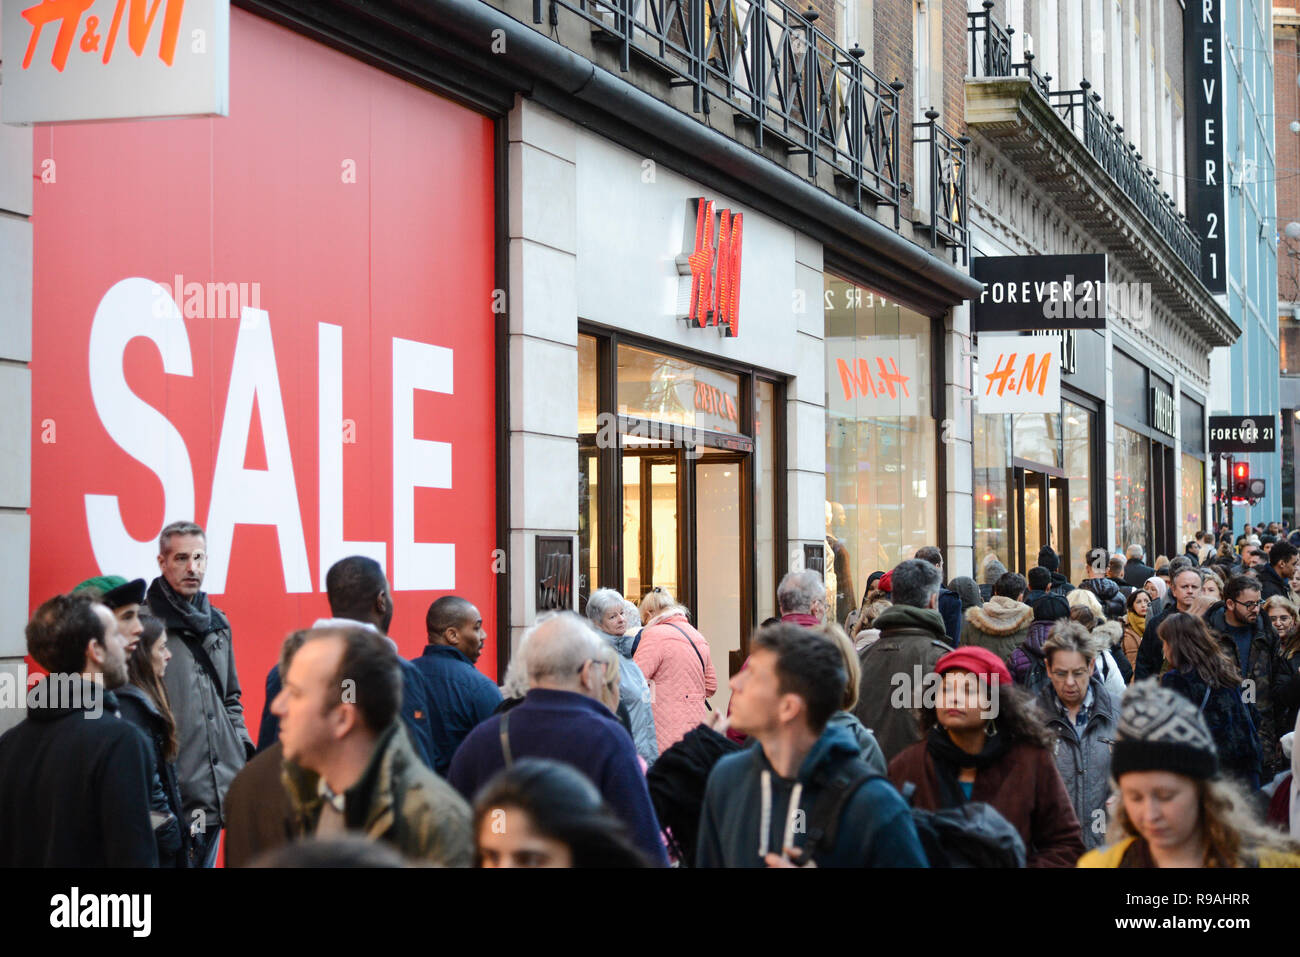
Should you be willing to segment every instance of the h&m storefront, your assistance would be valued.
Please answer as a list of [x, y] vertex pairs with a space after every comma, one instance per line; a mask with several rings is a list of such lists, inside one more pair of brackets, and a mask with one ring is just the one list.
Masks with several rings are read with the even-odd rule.
[[[429, 602], [452, 591], [477, 604], [490, 634], [496, 633], [499, 592], [490, 556], [498, 545], [497, 353], [492, 291], [496, 286], [498, 125], [491, 119], [240, 9], [231, 12], [230, 115], [224, 118], [72, 125], [41, 130], [34, 138], [33, 165], [57, 161], [57, 179], [35, 185], [32, 380], [33, 415], [45, 431], [33, 430], [30, 577], [31, 606], [97, 573], [154, 578], [159, 530], [169, 521], [196, 520], [207, 529], [209, 560], [204, 587], [232, 621], [245, 710], [252, 726], [262, 712], [264, 680], [286, 634], [330, 613], [323, 580], [333, 562], [352, 553], [371, 556], [384, 567], [394, 592], [392, 635], [407, 658], [420, 653]], [[478, 666], [495, 677], [497, 648], [489, 643]]]
[[1036, 565], [1040, 548], [1050, 546], [1060, 555], [1060, 573], [1074, 581], [1082, 579], [1086, 550], [1105, 541], [1105, 502], [1102, 495], [1105, 457], [1104, 415], [1106, 388], [1105, 335], [1095, 330], [1080, 329], [1057, 333], [1061, 343], [1061, 399], [1059, 412], [983, 415], [976, 409], [973, 423], [974, 451], [975, 568], [981, 582], [986, 564], [995, 558], [1009, 570], [1022, 572]]

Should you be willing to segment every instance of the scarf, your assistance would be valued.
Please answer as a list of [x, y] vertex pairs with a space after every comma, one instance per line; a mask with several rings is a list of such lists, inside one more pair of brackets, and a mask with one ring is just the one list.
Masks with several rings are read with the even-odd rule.
[[164, 578], [160, 576], [154, 581], [149, 590], [150, 601], [156, 596], [161, 597], [168, 607], [180, 620], [182, 624], [201, 639], [210, 633], [225, 627], [225, 622], [213, 611], [206, 593], [198, 592], [192, 601], [188, 600], [174, 591]]
[[1128, 623], [1139, 636], [1144, 636], [1145, 628], [1147, 620], [1144, 616], [1139, 616], [1132, 611], [1128, 611], [1126, 617]]
[[964, 803], [965, 799], [958, 782], [959, 773], [962, 769], [973, 767], [979, 772], [997, 763], [1005, 754], [1009, 746], [1007, 734], [997, 734], [987, 738], [980, 754], [970, 754], [956, 745], [942, 726], [935, 725], [926, 737], [926, 750], [932, 760], [941, 788], [945, 793], [944, 798], [945, 806], [955, 806]]

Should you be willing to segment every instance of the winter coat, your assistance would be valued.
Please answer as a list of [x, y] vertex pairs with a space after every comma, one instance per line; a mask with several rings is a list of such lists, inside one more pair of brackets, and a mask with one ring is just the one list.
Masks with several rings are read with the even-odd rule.
[[[185, 821], [193, 820], [195, 810], [203, 812], [199, 819], [207, 829], [224, 823], [224, 795], [238, 772], [255, 752], [245, 721], [230, 625], [222, 612], [209, 604], [207, 594], [199, 592], [191, 602], [178, 595], [159, 576], [150, 586], [147, 598], [153, 614], [164, 622], [173, 656], [163, 678], [177, 727], [179, 746], [176, 768]], [[204, 648], [222, 685], [218, 688], [192, 651], [193, 646]]]
[[693, 866], [696, 859], [701, 811], [708, 777], [716, 763], [724, 756], [739, 750], [743, 746], [705, 725], [700, 725], [691, 731], [658, 759], [646, 772], [646, 782], [656, 816], [669, 840], [671, 852], [682, 866]]
[[1256, 574], [1261, 586], [1261, 600], [1266, 601], [1273, 597], [1280, 596], [1290, 601], [1294, 601], [1288, 582], [1284, 581], [1275, 569], [1270, 565], [1264, 565], [1256, 568]]
[[[602, 703], [577, 692], [540, 688], [529, 689], [522, 704], [509, 710], [507, 732], [512, 760], [535, 756], [568, 763], [591, 779], [609, 807], [625, 824], [632, 842], [652, 861], [664, 867], [667, 861], [659, 827], [632, 739]], [[486, 783], [506, 766], [500, 731], [502, 715], [490, 717], [470, 732], [454, 756], [447, 779], [470, 802]]]
[[887, 764], [882, 750], [873, 733], [865, 727], [855, 715], [848, 711], [841, 710], [834, 713], [828, 721], [828, 726], [840, 727], [849, 732], [858, 746], [861, 759], [873, 772], [884, 776], [887, 772]]
[[[1246, 666], [1242, 673], [1243, 679], [1253, 682], [1254, 704], [1259, 716], [1258, 735], [1262, 752], [1263, 778], [1266, 782], [1289, 765], [1279, 743], [1280, 736], [1291, 728], [1291, 721], [1300, 696], [1300, 678], [1282, 655], [1279, 640], [1262, 612], [1257, 619], [1249, 647]], [[1211, 630], [1220, 634], [1226, 649], [1239, 664], [1241, 659], [1226, 623], [1226, 604], [1220, 601], [1206, 612], [1206, 620]]]
[[235, 778], [227, 794], [227, 825], [224, 843], [225, 866], [230, 868], [246, 867], [260, 855], [292, 842], [294, 832], [294, 809], [282, 779], [283, 747], [278, 740], [254, 757]]
[[1141, 588], [1149, 578], [1154, 577], [1156, 573], [1154, 568], [1136, 559], [1129, 559], [1126, 563], [1124, 573], [1124, 581], [1133, 588]]
[[642, 672], [651, 690], [651, 698], [658, 753], [662, 752], [682, 738], [687, 732], [707, 719], [706, 700], [716, 692], [718, 684], [708, 642], [680, 613], [667, 617], [656, 617], [644, 627], [633, 659]]
[[1039, 693], [1037, 702], [1057, 740], [1053, 752], [1059, 774], [1069, 796], [1081, 828], [1081, 836], [1086, 850], [1103, 844], [1107, 828], [1105, 805], [1110, 793], [1110, 775], [1111, 753], [1117, 730], [1117, 712], [1111, 695], [1095, 673], [1089, 683], [1093, 700], [1081, 740], [1072, 720], [1063, 712], [1055, 689], [1049, 682]]
[[[1028, 867], [1072, 867], [1084, 850], [1079, 823], [1052, 754], [1045, 748], [1027, 741], [1012, 744], [1001, 759], [975, 776], [970, 801], [988, 803], [1017, 829], [1026, 846]], [[925, 740], [920, 740], [892, 760], [889, 769], [890, 780], [901, 790], [909, 781], [917, 787], [911, 798], [913, 808], [936, 810], [943, 807], [943, 791]]]
[[496, 684], [477, 669], [467, 656], [458, 649], [449, 645], [429, 643], [419, 658], [409, 663], [423, 680], [429, 703], [428, 723], [433, 753], [433, 770], [445, 776], [455, 751], [472, 728], [492, 714], [501, 699], [501, 694]]
[[896, 604], [882, 613], [875, 623], [882, 636], [860, 653], [861, 675], [859, 699], [852, 712], [862, 724], [873, 732], [886, 759], [890, 759], [922, 736], [916, 714], [922, 702], [925, 676], [931, 673], [940, 657], [952, 650], [946, 642], [942, 619], [936, 610]]
[[963, 617], [962, 602], [957, 593], [945, 587], [941, 587], [938, 598], [938, 610], [944, 622], [945, 632], [949, 640], [949, 644], [955, 647], [959, 644]]
[[1134, 627], [1126, 621], [1123, 628], [1122, 649], [1129, 662], [1135, 677], [1136, 675], [1136, 660], [1145, 632], [1140, 635]]
[[1184, 697], [1200, 710], [1215, 742], [1221, 773], [1237, 779], [1255, 791], [1261, 784], [1261, 743], [1254, 730], [1260, 716], [1251, 713], [1253, 709], [1242, 701], [1241, 688], [1218, 688], [1210, 690], [1202, 677], [1193, 670], [1171, 669], [1161, 677], [1160, 684]]
[[1150, 677], [1158, 677], [1162, 671], [1164, 663], [1162, 644], [1159, 638], [1158, 629], [1167, 619], [1178, 612], [1177, 606], [1171, 599], [1161, 610], [1149, 612], [1145, 630], [1138, 647], [1134, 669], [1134, 681], [1140, 681]]
[[[859, 747], [845, 727], [828, 725], [803, 761], [794, 780], [783, 778], [774, 769], [758, 743], [718, 761], [709, 777], [701, 813], [697, 865], [701, 867], [765, 867], [761, 844], [771, 853], [782, 854], [785, 835], [790, 832], [790, 845], [802, 849], [826, 779], [859, 757]], [[907, 803], [885, 777], [866, 780], [846, 801], [839, 817], [834, 846], [815, 859], [819, 867], [927, 867], [927, 862]]]
[[1101, 638], [1105, 646], [1095, 661], [1095, 673], [1101, 678], [1116, 708], [1128, 683], [1124, 670], [1118, 663], [1111, 649], [1122, 641], [1123, 630], [1118, 622], [1104, 622], [1093, 629], [1093, 635]]
[[[399, 715], [406, 726], [414, 752], [428, 767], [438, 770], [440, 756], [443, 770], [454, 752], [454, 747], [443, 755], [435, 745], [433, 722], [435, 718], [434, 697], [424, 676], [415, 664], [397, 656], [402, 683]], [[279, 721], [272, 713], [269, 721], [270, 706], [283, 687], [278, 662], [273, 665], [266, 678], [266, 694], [262, 722], [259, 729], [258, 750], [263, 751], [278, 741]], [[384, 636], [395, 655], [400, 655], [396, 644], [389, 636]], [[456, 701], [460, 700], [453, 695], [449, 700]], [[439, 686], [440, 694], [447, 690]]]
[[[1030, 674], [1036, 664], [1044, 664], [1043, 646], [1056, 622], [1034, 620], [1030, 625], [1024, 642], [1011, 653], [1009, 664], [1015, 684], [1027, 685]], [[1039, 681], [1035, 687], [1028, 688], [1032, 692], [1037, 691], [1041, 685]]]
[[158, 813], [171, 815], [171, 820], [155, 830], [159, 854], [159, 866], [165, 868], [187, 867], [188, 863], [189, 827], [182, 827], [183, 813], [174, 763], [166, 759], [167, 733], [165, 721], [160, 710], [144, 690], [132, 684], [127, 684], [115, 690], [119, 705], [121, 717], [133, 725], [143, 734], [151, 749], [154, 771], [151, 781], [150, 809]]
[[1049, 594], [1059, 595], [1064, 597], [1074, 590], [1074, 585], [1063, 575], [1055, 571], [1051, 571], [1051, 584], [1049, 587]]
[[1089, 578], [1080, 583], [1079, 588], [1091, 592], [1099, 601], [1108, 619], [1117, 619], [1122, 617], [1125, 611], [1125, 603], [1126, 599], [1117, 583], [1107, 578]]
[[653, 764], [659, 753], [651, 694], [648, 683], [640, 668], [630, 657], [633, 642], [622, 636], [614, 636], [601, 632], [597, 632], [619, 652], [620, 683], [619, 687], [620, 704], [626, 704], [631, 732], [637, 752], [647, 765]]
[[[1119, 868], [1127, 865], [1124, 860], [1131, 850], [1138, 851], [1133, 845], [1140, 839], [1129, 835], [1115, 844], [1089, 851], [1078, 862], [1078, 868]], [[1285, 851], [1267, 850], [1260, 851], [1246, 849], [1241, 855], [1246, 862], [1244, 866], [1263, 868], [1293, 868], [1300, 867], [1300, 855]]]
[[68, 681], [43, 677], [28, 691], [26, 718], [0, 737], [0, 867], [57, 868], [149, 867], [158, 865], [157, 847], [149, 814], [153, 770], [149, 744], [134, 726], [119, 718], [116, 695], [72, 675]]
[[1034, 613], [1032, 608], [1014, 599], [1002, 596], [994, 596], [982, 606], [966, 610], [963, 632], [963, 644], [986, 648], [1007, 662], [1011, 654], [1027, 638], [1029, 626], [1034, 621]]
[[[357, 782], [343, 793], [345, 827], [350, 831], [359, 831], [372, 840], [384, 841], [412, 861], [427, 861], [450, 867], [468, 867], [472, 863], [473, 843], [470, 807], [445, 780], [434, 774], [413, 750], [405, 726], [395, 719], [379, 736], [366, 767]], [[299, 838], [315, 834], [324, 801], [318, 790], [318, 776], [290, 761], [283, 761], [282, 780], [289, 796], [293, 834]]]

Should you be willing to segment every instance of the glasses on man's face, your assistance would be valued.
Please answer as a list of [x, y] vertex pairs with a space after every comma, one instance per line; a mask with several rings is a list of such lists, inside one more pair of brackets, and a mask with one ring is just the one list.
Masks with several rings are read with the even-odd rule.
[[587, 664], [601, 667], [603, 669], [606, 664], [605, 661], [597, 659], [589, 659], [578, 668], [576, 674], [581, 675]]
[[1231, 600], [1234, 604], [1242, 607], [1248, 610], [1252, 610], [1259, 607], [1262, 603], [1262, 600], [1247, 601]]

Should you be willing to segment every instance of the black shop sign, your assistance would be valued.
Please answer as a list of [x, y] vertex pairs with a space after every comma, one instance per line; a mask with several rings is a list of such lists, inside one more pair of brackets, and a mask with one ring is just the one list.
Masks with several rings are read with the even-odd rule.
[[1184, 6], [1184, 72], [1187, 101], [1186, 129], [1187, 157], [1187, 221], [1200, 240], [1201, 279], [1211, 293], [1226, 293], [1226, 231], [1225, 216], [1226, 190], [1223, 69], [1224, 41], [1221, 0], [1193, 0]]
[[972, 260], [972, 276], [983, 284], [983, 289], [971, 307], [972, 329], [977, 332], [1040, 331], [1075, 329], [1104, 329], [1106, 325], [1107, 287], [1107, 258], [1105, 254], [1083, 254], [1079, 255], [981, 257]]
[[1249, 416], [1234, 416], [1210, 415], [1209, 420], [1209, 450], [1210, 454], [1233, 453], [1276, 452], [1277, 421], [1273, 414]]

